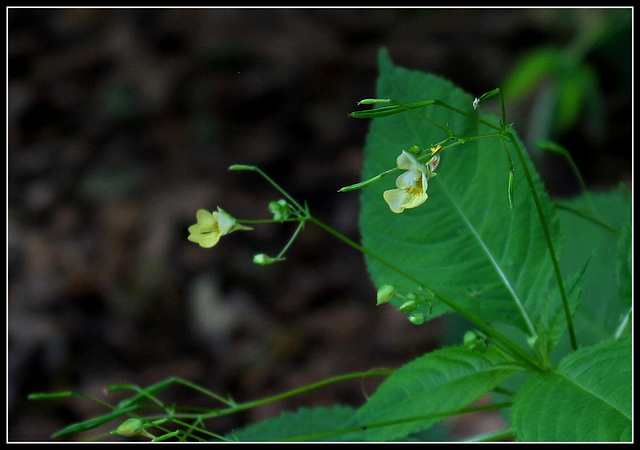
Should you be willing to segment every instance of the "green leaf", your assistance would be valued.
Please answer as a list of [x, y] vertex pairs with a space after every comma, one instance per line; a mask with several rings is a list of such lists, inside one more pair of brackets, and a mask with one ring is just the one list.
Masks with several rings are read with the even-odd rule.
[[545, 77], [553, 76], [556, 70], [561, 66], [562, 54], [558, 48], [552, 47], [543, 47], [533, 51], [525, 56], [513, 67], [503, 83], [503, 90], [505, 97], [512, 101], [522, 98], [532, 92]]
[[365, 441], [387, 441], [398, 440], [418, 431], [429, 428], [447, 416], [473, 402], [507, 378], [522, 369], [493, 348], [489, 348], [484, 352], [473, 352], [464, 347], [448, 347], [424, 355], [396, 370], [389, 378], [384, 381], [370, 398], [356, 413], [349, 425], [363, 426], [367, 429], [346, 437], [352, 440]]
[[573, 126], [582, 112], [585, 101], [590, 95], [596, 95], [598, 88], [598, 80], [595, 71], [588, 65], [583, 63], [570, 72], [566, 73], [559, 81], [557, 92], [558, 94], [558, 101], [554, 116], [554, 126], [558, 131], [563, 132]]
[[[568, 329], [565, 313], [558, 287], [556, 287], [549, 296], [543, 305], [539, 321], [536, 327], [542, 339], [546, 340], [545, 344], [548, 352], [555, 348], [559, 341], [566, 333]], [[588, 265], [588, 260], [582, 270], [565, 281], [566, 292], [571, 316], [574, 316], [582, 290], [580, 286]]]
[[[558, 209], [558, 215], [563, 229], [573, 231], [565, 234], [563, 255], [559, 262], [563, 273], [576, 273], [589, 261], [581, 286], [580, 306], [574, 317], [577, 339], [580, 345], [591, 345], [614, 336], [623, 317], [627, 314], [630, 304], [630, 296], [623, 297], [620, 293], [631, 292], [631, 274], [620, 276], [626, 269], [621, 270], [622, 258], [630, 263], [631, 248], [629, 240], [625, 242], [624, 235], [579, 216], [569, 211]], [[592, 211], [594, 207], [596, 216], [604, 219], [615, 230], [631, 229], [631, 202], [629, 197], [618, 190], [607, 192], [592, 192], [570, 200], [564, 200], [560, 204], [579, 210]]]
[[320, 407], [312, 409], [302, 408], [296, 412], [285, 412], [279, 416], [259, 423], [250, 425], [245, 428], [231, 432], [226, 436], [230, 439], [246, 442], [271, 442], [287, 440], [318, 441], [341, 441], [339, 430], [345, 429], [345, 423], [353, 417], [354, 409], [348, 406], [335, 405], [330, 408]]
[[[536, 321], [553, 269], [536, 210], [518, 159], [514, 157], [515, 175], [513, 190], [515, 207], [511, 210], [506, 192], [509, 186], [509, 163], [503, 147], [496, 138], [469, 141], [442, 151], [436, 177], [429, 181], [429, 199], [419, 207], [395, 215], [383, 200], [382, 192], [395, 187], [393, 177], [387, 177], [361, 190], [360, 228], [364, 247], [422, 281], [430, 288], [446, 296], [489, 322], [511, 323], [528, 333]], [[393, 167], [400, 152], [415, 145], [426, 148], [446, 138], [447, 134], [423, 119], [423, 115], [459, 135], [474, 136], [496, 131], [440, 106], [430, 105], [421, 109], [372, 120], [366, 144], [363, 176], [365, 180]], [[427, 99], [438, 99], [470, 114], [475, 114], [472, 107], [473, 97], [442, 78], [394, 66], [385, 53], [381, 52], [377, 96], [405, 102]], [[416, 287], [396, 272], [370, 257], [366, 257], [368, 270], [376, 286], [389, 285]], [[547, 195], [529, 160], [528, 164], [545, 211], [557, 252], [560, 229]], [[451, 310], [434, 300], [431, 318]], [[429, 315], [429, 306], [426, 302], [415, 312]], [[483, 118], [493, 123], [499, 122], [492, 116]]]
[[512, 423], [521, 441], [562, 441], [566, 442], [583, 441], [631, 441], [631, 338], [627, 337], [616, 341], [606, 341], [594, 346], [580, 349], [563, 360], [556, 371], [534, 375], [522, 387], [515, 397], [512, 412]]
[[618, 250], [619, 254], [618, 267], [619, 294], [625, 305], [631, 306], [631, 288], [632, 286], [631, 271], [632, 262], [631, 264], [632, 253], [631, 228], [630, 223], [624, 226], [619, 243]]

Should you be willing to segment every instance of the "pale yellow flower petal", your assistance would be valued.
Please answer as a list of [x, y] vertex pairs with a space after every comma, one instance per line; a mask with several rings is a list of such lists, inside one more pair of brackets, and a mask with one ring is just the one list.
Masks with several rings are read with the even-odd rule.
[[214, 218], [213, 214], [203, 209], [201, 209], [196, 212], [197, 225], [201, 226], [201, 227], [210, 229], [214, 227], [216, 222], [215, 218]]
[[406, 209], [414, 208], [420, 205], [426, 201], [428, 197], [426, 193], [420, 190], [415, 190], [415, 188], [400, 188], [398, 189], [388, 190], [383, 193], [383, 197], [393, 213], [401, 213]]
[[403, 150], [401, 154], [397, 158], [397, 167], [404, 170], [424, 170], [424, 166], [421, 165], [414, 156]]
[[198, 242], [200, 246], [206, 248], [210, 248], [217, 244], [220, 238], [221, 234], [219, 233], [208, 233], [210, 234], [201, 235]]

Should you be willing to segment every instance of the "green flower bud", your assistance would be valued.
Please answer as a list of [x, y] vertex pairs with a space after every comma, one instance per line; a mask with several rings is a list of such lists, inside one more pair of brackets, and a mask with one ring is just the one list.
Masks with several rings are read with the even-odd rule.
[[479, 331], [475, 330], [470, 330], [465, 333], [463, 339], [463, 343], [465, 347], [472, 351], [484, 352], [487, 348], [487, 336], [483, 333]]
[[407, 150], [410, 154], [418, 155], [422, 152], [422, 148], [421, 147], [417, 145], [414, 145]]
[[412, 323], [416, 325], [420, 325], [424, 323], [426, 319], [425, 315], [422, 313], [413, 313], [409, 315], [408, 316], [408, 320]]
[[435, 298], [435, 294], [430, 290], [425, 288], [419, 291], [420, 297], [420, 298], [425, 300], [425, 301], [434, 299]]
[[396, 296], [395, 288], [390, 285], [383, 285], [378, 289], [377, 294], [377, 306], [386, 303], [390, 302], [390, 300]]
[[367, 98], [369, 99], [364, 99], [357, 103], [360, 105], [377, 104], [384, 103], [389, 103], [392, 101], [389, 99], [381, 99]]
[[118, 434], [127, 437], [140, 436], [144, 436], [154, 440], [155, 437], [145, 429], [143, 421], [137, 418], [130, 418], [121, 424], [116, 430], [116, 434]]
[[288, 219], [292, 215], [293, 211], [291, 207], [283, 198], [279, 200], [270, 202], [268, 206], [269, 211], [274, 215], [274, 220], [281, 221]]
[[256, 254], [253, 258], [253, 262], [256, 264], [266, 266], [285, 259], [284, 257], [269, 257], [268, 255], [264, 254]]
[[239, 164], [235, 164], [231, 166], [230, 165], [229, 170], [248, 170], [252, 171], [256, 169], [256, 167], [255, 166], [251, 166]]
[[418, 298], [415, 292], [408, 292], [405, 297], [408, 301], [412, 301], [417, 302], [418, 300]]
[[408, 300], [402, 305], [397, 309], [400, 311], [405, 312], [409, 312], [415, 310], [418, 306], [415, 300]]

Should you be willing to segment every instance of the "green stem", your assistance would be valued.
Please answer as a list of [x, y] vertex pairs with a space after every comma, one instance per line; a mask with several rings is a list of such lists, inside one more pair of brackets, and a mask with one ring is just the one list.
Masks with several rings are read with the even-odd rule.
[[304, 228], [306, 220], [300, 220], [298, 226], [293, 234], [287, 243], [283, 248], [279, 254], [275, 257], [275, 259], [279, 259], [283, 257], [284, 254], [292, 244], [298, 235]]
[[511, 143], [514, 147], [517, 153], [531, 193], [535, 204], [545, 239], [550, 255], [561, 296], [572, 347], [576, 351], [578, 347], [567, 296], [559, 264], [555, 251], [547, 221], [536, 189], [526, 161], [523, 153], [514, 135], [510, 132], [506, 132], [505, 136]]
[[517, 435], [513, 428], [506, 428], [504, 429], [495, 431], [476, 436], [466, 439], [461, 442], [492, 442], [503, 441], [507, 439], [514, 439]]
[[588, 220], [599, 226], [600, 226], [609, 231], [615, 235], [619, 237], [621, 232], [599, 217], [597, 217], [586, 211], [575, 208], [558, 202], [554, 202], [553, 204], [557, 209], [561, 209], [567, 211], [580, 217], [586, 220]]
[[421, 288], [430, 290], [436, 298], [461, 315], [476, 325], [480, 330], [484, 332], [509, 351], [511, 355], [527, 364], [536, 371], [542, 370], [535, 361], [531, 359], [529, 355], [511, 341], [471, 312], [459, 306], [453, 301], [434, 291], [414, 276], [370, 251], [312, 216], [307, 219], [323, 229], [362, 253], [372, 258], [411, 281]]
[[309, 435], [297, 436], [283, 440], [284, 442], [297, 441], [311, 441], [332, 436], [344, 434], [361, 432], [369, 429], [373, 429], [414, 422], [437, 420], [452, 416], [498, 409], [507, 408], [512, 406], [511, 401], [506, 403], [494, 404], [470, 407], [424, 415], [408, 417], [406, 418], [387, 421], [368, 424], [355, 426], [338, 430], [331, 431]]
[[[289, 194], [267, 175], [256, 166], [240, 166], [236, 165], [229, 168], [233, 170], [251, 170], [257, 172], [288, 199], [300, 209], [301, 213], [301, 217], [303, 221], [309, 220], [318, 226], [364, 254], [378, 261], [414, 283], [424, 289], [428, 289], [434, 293], [435, 297], [473, 323], [482, 331], [492, 338], [510, 352], [512, 356], [528, 365], [536, 371], [542, 370], [540, 366], [524, 351], [510, 340], [482, 320], [474, 314], [459, 306], [453, 301], [435, 292], [419, 280], [412, 275], [368, 250], [317, 219], [311, 215], [307, 208], [302, 208]], [[445, 105], [451, 109], [460, 113], [468, 116], [483, 123], [481, 119], [476, 118], [465, 113], [440, 101], [434, 100], [433, 103]], [[493, 128], [496, 126], [486, 123]]]
[[[394, 105], [362, 111], [354, 111], [348, 116], [355, 118], [374, 118], [387, 116], [401, 112], [432, 105], [438, 105], [486, 126], [498, 131], [502, 131], [502, 128], [497, 126], [477, 117], [477, 116], [466, 112], [439, 100], [436, 99], [404, 104], [395, 100], [389, 100], [396, 104]], [[438, 128], [450, 134], [449, 130], [423, 116], [420, 116]]]
[[502, 131], [502, 128], [480, 118], [473, 114], [466, 112], [446, 103], [439, 100], [433, 100], [433, 104], [443, 107], [450, 110], [479, 123], [498, 131]]
[[[389, 376], [394, 370], [388, 369], [386, 370], [381, 370], [362, 372], [337, 376], [330, 378], [305, 386], [261, 399], [245, 403], [240, 403], [229, 408], [212, 412], [208, 414], [203, 414], [199, 416], [204, 420], [210, 418], [226, 415], [249, 409], [298, 395], [335, 383], [357, 378], [379, 376]], [[179, 414], [175, 416], [184, 418], [186, 416]]]
[[229, 170], [244, 170], [253, 171], [259, 174], [277, 190], [293, 205], [297, 208], [299, 213], [304, 215], [306, 211], [305, 209], [283, 189], [265, 173], [261, 169], [256, 166], [244, 165], [233, 165], [229, 167]]

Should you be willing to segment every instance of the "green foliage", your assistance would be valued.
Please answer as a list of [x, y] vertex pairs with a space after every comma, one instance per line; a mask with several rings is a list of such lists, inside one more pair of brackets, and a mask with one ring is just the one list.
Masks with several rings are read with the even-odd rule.
[[504, 379], [522, 370], [514, 361], [492, 347], [483, 352], [475, 352], [463, 347], [449, 347], [426, 354], [403, 366], [386, 379], [364, 405], [356, 411], [343, 405], [332, 408], [302, 409], [296, 413], [285, 413], [280, 416], [232, 433], [227, 437], [241, 441], [305, 440], [324, 441], [395, 441], [407, 438], [416, 432], [428, 429], [449, 415], [462, 412], [465, 407], [501, 383]]
[[[399, 215], [392, 213], [382, 200], [382, 192], [393, 187], [393, 179], [384, 179], [362, 191], [360, 224], [363, 246], [422, 280], [433, 290], [455, 299], [456, 303], [486, 319], [516, 325], [526, 333], [537, 320], [553, 270], [533, 200], [519, 164], [515, 160], [514, 210], [510, 209], [507, 196], [509, 162], [497, 137], [470, 141], [461, 146], [442, 151], [438, 174], [429, 183], [429, 198], [423, 206]], [[367, 179], [393, 166], [400, 151], [416, 145], [426, 148], [448, 137], [443, 131], [426, 123], [421, 114], [440, 124], [446, 124], [457, 135], [474, 136], [491, 131], [447, 109], [431, 106], [418, 115], [407, 113], [374, 119], [367, 138], [363, 179]], [[380, 55], [381, 74], [378, 83], [377, 95], [405, 102], [418, 98], [437, 98], [471, 114], [473, 97], [440, 77], [393, 66], [385, 52]], [[367, 267], [376, 285], [407, 285], [408, 281], [387, 266], [371, 258], [367, 258]], [[556, 246], [559, 240], [559, 226], [548, 198], [544, 193], [541, 198]], [[434, 302], [431, 318], [451, 310], [445, 304]], [[539, 178], [535, 176], [536, 186], [543, 192]], [[488, 116], [487, 120], [497, 123], [497, 119]], [[530, 171], [535, 170], [528, 161]]]
[[260, 423], [254, 424], [233, 432], [226, 436], [231, 440], [246, 442], [302, 441], [313, 441], [317, 442], [343, 440], [334, 436], [340, 436], [345, 423], [351, 419], [354, 413], [354, 409], [348, 406], [336, 405], [330, 408], [319, 407], [314, 409], [302, 408], [296, 412], [286, 412], [279, 416]]
[[[312, 216], [306, 203], [300, 204], [256, 166], [232, 165], [231, 170], [250, 170], [265, 178], [285, 198], [269, 204], [273, 219], [240, 221], [230, 216], [224, 219], [236, 229], [251, 229], [240, 224], [299, 222], [296, 232], [275, 259], [259, 253], [257, 263], [277, 263], [307, 223], [316, 225], [364, 254], [370, 275], [378, 289], [377, 308], [395, 307], [417, 325], [453, 310], [480, 329], [466, 332], [462, 345], [446, 347], [421, 356], [394, 371], [384, 370], [338, 376], [284, 393], [243, 404], [182, 379], [173, 377], [145, 388], [128, 384], [114, 385], [107, 390], [133, 390], [132, 396], [114, 405], [73, 392], [32, 395], [33, 400], [80, 396], [110, 408], [107, 414], [62, 429], [55, 437], [85, 431], [124, 416], [131, 417], [113, 432], [126, 436], [143, 435], [155, 441], [171, 440], [375, 442], [389, 441], [444, 440], [435, 426], [447, 417], [488, 409], [502, 410], [510, 427], [477, 440], [515, 438], [522, 441], [631, 441], [631, 270], [632, 264], [631, 199], [627, 189], [602, 193], [585, 192], [578, 198], [552, 203], [522, 144], [507, 121], [500, 88], [475, 98], [438, 76], [396, 67], [383, 49], [379, 56], [378, 98], [360, 102], [374, 109], [352, 113], [352, 117], [373, 118], [366, 143], [363, 181], [341, 189], [341, 193], [361, 189], [361, 246]], [[348, 379], [388, 375], [364, 405], [302, 408], [220, 436], [206, 429], [205, 421], [259, 406]], [[192, 389], [220, 404], [217, 408], [206, 410], [163, 404], [160, 393], [175, 384]], [[476, 106], [498, 95], [503, 107], [502, 118], [483, 114]], [[543, 68], [559, 56], [550, 51], [538, 54], [531, 67]], [[532, 72], [513, 79], [517, 89], [523, 90], [542, 72]], [[400, 207], [391, 211], [382, 192], [395, 188]], [[489, 392], [499, 394], [489, 406], [468, 406]], [[572, 163], [569, 152], [551, 142], [541, 147], [561, 153]], [[401, 184], [386, 176], [398, 169], [405, 170]], [[216, 241], [227, 229], [216, 222]], [[580, 99], [566, 86], [566, 98]], [[404, 165], [397, 159], [404, 150]]]
[[566, 357], [555, 371], [534, 375], [525, 383], [515, 397], [512, 410], [513, 424], [521, 441], [631, 441], [631, 339], [627, 337], [619, 340], [606, 341], [594, 346], [583, 348]]
[[[630, 39], [632, 16], [629, 8], [607, 10], [592, 10], [592, 15], [581, 20], [578, 16], [574, 17], [577, 30], [574, 39], [565, 46], [546, 46], [532, 49], [518, 60], [507, 74], [503, 83], [503, 91], [511, 103], [538, 92], [536, 114], [530, 119], [539, 124], [541, 138], [555, 137], [567, 132], [578, 124], [578, 120], [583, 116], [593, 130], [601, 125], [603, 87], [599, 77], [603, 72], [602, 68], [606, 65], [615, 65], [621, 68], [618, 72], [626, 74], [631, 73], [623, 67], [629, 59], [630, 51], [626, 46]], [[609, 62], [598, 66], [590, 63], [588, 56], [599, 52], [605, 54]]]
[[[582, 345], [591, 345], [614, 336], [623, 319], [630, 311], [631, 276], [630, 272], [631, 244], [628, 237], [631, 226], [631, 202], [628, 194], [621, 190], [616, 190], [609, 192], [591, 192], [576, 198], [559, 202], [558, 216], [564, 229], [573, 231], [565, 234], [564, 252], [560, 262], [564, 273], [576, 273], [586, 266], [581, 288], [580, 306], [575, 317], [575, 326]], [[573, 211], [594, 215], [596, 219], [604, 220], [613, 230], [598, 222], [587, 220]]]
[[[474, 352], [464, 347], [448, 347], [424, 355], [398, 369], [382, 384], [371, 398], [359, 409], [349, 423], [365, 427], [367, 429], [351, 435], [352, 440], [367, 441], [392, 441], [400, 439], [420, 430], [427, 429], [447, 416], [456, 413], [498, 385], [509, 376], [522, 370], [514, 361], [495, 349], [490, 347], [486, 352]], [[377, 424], [386, 426], [371, 426]]]

